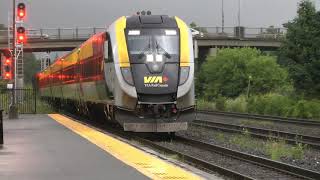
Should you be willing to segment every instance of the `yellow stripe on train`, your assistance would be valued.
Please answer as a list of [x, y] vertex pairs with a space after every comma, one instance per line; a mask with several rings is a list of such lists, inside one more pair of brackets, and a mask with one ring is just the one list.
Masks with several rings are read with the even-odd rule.
[[190, 64], [190, 56], [189, 39], [189, 29], [187, 25], [179, 18], [175, 16], [176, 21], [179, 29], [180, 31], [180, 66], [189, 66]]
[[119, 18], [116, 22], [115, 29], [116, 27], [116, 40], [118, 45], [118, 49], [119, 65], [121, 67], [130, 67], [130, 65], [128, 53], [126, 41], [124, 29], [126, 28], [126, 17], [122, 16], [124, 17]]

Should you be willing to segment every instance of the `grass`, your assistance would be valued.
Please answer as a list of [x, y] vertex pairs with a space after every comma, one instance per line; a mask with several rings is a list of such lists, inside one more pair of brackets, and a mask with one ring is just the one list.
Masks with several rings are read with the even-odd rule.
[[278, 160], [283, 157], [289, 157], [295, 159], [302, 159], [304, 155], [304, 152], [306, 148], [306, 145], [302, 145], [301, 143], [297, 143], [296, 145], [290, 146], [283, 140], [268, 140], [265, 145], [266, 152], [272, 160]]
[[200, 110], [216, 110], [216, 104], [214, 102], [210, 102], [203, 99], [199, 99], [201, 100], [197, 100], [196, 105], [197, 105], [197, 109]]
[[[249, 132], [245, 129], [244, 129], [243, 133], [239, 135], [235, 135], [233, 136], [229, 139], [229, 143], [234, 144], [242, 148], [255, 151], [257, 150], [262, 152], [267, 155], [270, 159], [275, 160], [279, 160], [282, 158], [287, 157], [295, 159], [302, 159], [304, 155], [307, 146], [300, 143], [296, 143], [295, 145], [288, 145], [284, 140], [280, 139], [270, 139], [266, 141], [264, 141], [258, 140], [250, 136]], [[220, 140], [224, 138], [218, 137], [215, 139]]]
[[53, 107], [52, 107], [47, 103], [46, 102], [39, 99], [37, 99], [37, 107], [36, 105], [37, 110], [37, 114], [46, 114], [55, 113], [55, 111]]
[[243, 133], [239, 135], [236, 135], [232, 136], [230, 140], [228, 141], [232, 144], [234, 144], [241, 147], [241, 148], [253, 150], [258, 150], [263, 151], [263, 149], [261, 149], [262, 145], [261, 141], [258, 141], [251, 137], [248, 130], [244, 129]]

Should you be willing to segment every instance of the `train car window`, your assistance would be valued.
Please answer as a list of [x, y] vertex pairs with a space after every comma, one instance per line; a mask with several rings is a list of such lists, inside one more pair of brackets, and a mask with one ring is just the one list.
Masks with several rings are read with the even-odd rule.
[[108, 46], [108, 58], [110, 62], [113, 62], [113, 54], [111, 42], [110, 38], [109, 37]]
[[104, 46], [104, 56], [105, 62], [108, 62], [108, 48], [109, 50], [108, 45], [108, 40], [106, 40]]
[[109, 35], [107, 32], [106, 36], [107, 36], [104, 46], [104, 50], [105, 62], [113, 62], [113, 56], [112, 51], [111, 40]]

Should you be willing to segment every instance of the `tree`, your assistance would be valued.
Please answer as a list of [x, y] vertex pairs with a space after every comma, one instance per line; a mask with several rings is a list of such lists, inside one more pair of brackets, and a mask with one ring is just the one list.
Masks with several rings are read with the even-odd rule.
[[256, 49], [246, 48], [240, 49], [224, 49], [219, 51], [216, 57], [208, 57], [207, 62], [202, 65], [202, 73], [201, 77], [205, 79], [202, 85], [206, 96], [211, 99], [220, 96], [232, 97], [233, 98], [245, 93], [247, 90], [249, 78], [251, 76], [251, 83], [250, 94], [261, 94], [276, 90], [285, 85], [289, 85], [288, 75], [287, 71], [279, 65], [274, 57], [262, 55], [260, 51]]
[[40, 71], [40, 61], [37, 60], [33, 53], [25, 53], [24, 56], [24, 82], [27, 84], [31, 84], [34, 77], [36, 73]]
[[307, 95], [316, 96], [320, 95], [320, 27], [320, 12], [317, 12], [313, 3], [307, 0], [303, 0], [299, 5], [298, 12], [298, 16], [291, 21], [285, 24], [288, 30], [287, 31], [286, 37], [281, 48], [280, 54], [279, 63], [285, 66], [289, 69], [289, 76], [294, 80], [294, 85], [298, 92], [304, 93]]
[[207, 33], [208, 32], [206, 28], [202, 27], [198, 27], [196, 23], [195, 22], [191, 22], [189, 26], [189, 27], [194, 29], [203, 33]]

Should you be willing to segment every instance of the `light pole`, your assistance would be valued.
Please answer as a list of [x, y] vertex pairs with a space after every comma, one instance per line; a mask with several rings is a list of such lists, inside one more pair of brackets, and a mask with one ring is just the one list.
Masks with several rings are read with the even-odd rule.
[[241, 22], [241, 0], [238, 0], [238, 25], [240, 28]]
[[249, 98], [250, 86], [251, 81], [252, 77], [253, 76], [249, 75], [248, 80], [247, 93], [247, 102]]
[[222, 34], [224, 31], [224, 0], [221, 0], [222, 6], [221, 5], [222, 19]]

